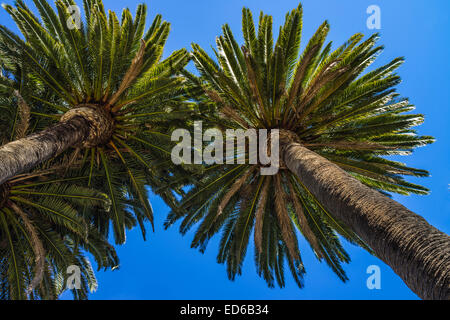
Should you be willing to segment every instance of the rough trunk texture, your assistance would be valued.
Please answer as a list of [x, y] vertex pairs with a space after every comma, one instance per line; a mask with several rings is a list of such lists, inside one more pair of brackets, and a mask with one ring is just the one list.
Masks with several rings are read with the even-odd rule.
[[104, 143], [110, 138], [113, 128], [113, 122], [111, 118], [102, 108], [98, 108], [94, 106], [84, 105], [68, 111], [61, 119], [61, 122], [41, 132], [19, 140], [12, 142], [0, 147], [0, 185], [16, 175], [27, 171], [39, 164], [61, 153], [70, 147], [90, 147]]
[[77, 116], [81, 116], [89, 122], [89, 134], [77, 147], [89, 148], [106, 143], [110, 140], [114, 127], [114, 121], [111, 116], [111, 114], [103, 107], [94, 105], [84, 104], [77, 107], [78, 108], [71, 109], [62, 116], [60, 120], [62, 122], [67, 121]]
[[67, 121], [59, 123], [52, 127], [37, 134], [6, 144], [0, 148], [0, 184], [1, 184], [18, 174], [28, 171], [37, 165], [59, 154], [71, 146], [81, 143], [89, 134], [89, 122], [81, 116], [76, 116]]
[[353, 229], [374, 251], [378, 257], [386, 263], [400, 276], [410, 289], [423, 299], [450, 299], [450, 237], [429, 224], [420, 216], [378, 192], [364, 185], [336, 165], [291, 140], [283, 142], [281, 146], [281, 154], [287, 167], [300, 178], [305, 185], [332, 214]]

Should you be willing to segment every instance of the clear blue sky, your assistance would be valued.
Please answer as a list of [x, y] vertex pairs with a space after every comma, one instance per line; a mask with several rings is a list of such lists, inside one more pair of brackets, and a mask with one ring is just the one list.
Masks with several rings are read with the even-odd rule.
[[[157, 197], [152, 194], [151, 199], [156, 215], [156, 232], [144, 243], [138, 230], [129, 231], [127, 244], [117, 249], [121, 259], [120, 270], [97, 273], [99, 284], [98, 291], [91, 295], [91, 299], [418, 299], [387, 266], [361, 249], [344, 243], [353, 261], [345, 267], [350, 279], [347, 283], [342, 283], [325, 264], [317, 261], [303, 240], [300, 245], [307, 272], [304, 289], [300, 290], [289, 277], [285, 289], [269, 289], [264, 281], [256, 275], [253, 260], [253, 249], [248, 252], [243, 275], [233, 282], [227, 280], [225, 266], [216, 264], [217, 241], [211, 241], [204, 255], [190, 248], [192, 232], [183, 237], [173, 228], [164, 232], [162, 225], [169, 208]], [[328, 19], [332, 27], [328, 39], [338, 46], [358, 31], [370, 36], [373, 31], [366, 28], [366, 8], [373, 3], [381, 8], [381, 43], [387, 47], [375, 65], [379, 66], [398, 56], [406, 56], [406, 62], [398, 71], [404, 81], [397, 90], [417, 106], [416, 112], [425, 114], [427, 120], [419, 129], [419, 134], [436, 136], [437, 140], [433, 145], [419, 149], [411, 156], [400, 158], [409, 165], [430, 170], [432, 177], [411, 180], [426, 186], [433, 191], [430, 196], [394, 196], [395, 200], [423, 216], [426, 220], [446, 233], [450, 233], [449, 169], [450, 155], [448, 148], [450, 141], [449, 119], [450, 87], [450, 23], [449, 18], [450, 4], [448, 0], [421, 1], [355, 0], [304, 0], [303, 46], [323, 20]], [[156, 13], [161, 13], [164, 19], [172, 23], [172, 31], [166, 47], [166, 55], [172, 51], [184, 47], [189, 48], [191, 42], [196, 42], [206, 49], [210, 48], [224, 23], [228, 23], [241, 42], [241, 10], [243, 6], [249, 7], [257, 18], [260, 10], [272, 15], [277, 26], [283, 22], [285, 13], [298, 5], [298, 0], [230, 0], [226, 1], [212, 0], [183, 1], [179, 0], [151, 0], [146, 2], [149, 8], [149, 22]], [[366, 288], [367, 267], [374, 264], [381, 267], [381, 290], [370, 290]], [[105, 8], [120, 12], [125, 4], [134, 11], [138, 1], [104, 0]], [[12, 27], [11, 19], [1, 10], [0, 23]]]

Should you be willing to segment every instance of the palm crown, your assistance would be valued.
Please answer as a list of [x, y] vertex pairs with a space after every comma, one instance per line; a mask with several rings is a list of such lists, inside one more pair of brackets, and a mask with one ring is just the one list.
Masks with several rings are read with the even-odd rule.
[[[331, 43], [325, 44], [329, 26], [327, 22], [322, 23], [299, 56], [302, 21], [302, 8], [300, 6], [288, 14], [274, 44], [272, 30], [272, 17], [261, 13], [256, 30], [250, 9], [243, 9], [242, 27], [245, 44], [240, 48], [228, 25], [223, 25], [223, 34], [216, 39], [215, 61], [200, 46], [193, 44], [192, 58], [200, 74], [199, 79], [191, 74], [191, 79], [203, 93], [196, 97], [199, 103], [214, 105], [218, 112], [207, 117], [221, 129], [280, 129], [280, 135], [296, 141], [334, 163], [365, 184], [381, 192], [411, 193], [426, 194], [427, 188], [404, 181], [402, 175], [428, 176], [426, 171], [408, 167], [401, 163], [383, 158], [387, 155], [409, 154], [414, 148], [433, 142], [433, 137], [418, 136], [412, 127], [422, 123], [423, 115], [403, 114], [414, 109], [407, 99], [399, 97], [394, 88], [401, 80], [393, 71], [403, 63], [402, 57], [363, 75], [363, 71], [372, 64], [383, 47], [376, 46], [377, 34], [362, 42], [363, 34], [355, 34], [343, 45], [332, 51]], [[223, 230], [217, 259], [219, 263], [227, 263], [228, 276], [232, 279], [240, 273], [252, 230], [254, 234], [255, 258], [258, 272], [272, 287], [275, 282], [284, 286], [284, 264], [286, 260], [297, 284], [301, 287], [304, 270], [298, 246], [297, 231], [302, 233], [319, 259], [324, 260], [343, 281], [347, 279], [341, 263], [351, 260], [339, 241], [339, 235], [370, 250], [355, 233], [331, 215], [295, 174], [281, 164], [281, 170], [275, 176], [262, 176], [257, 169], [261, 165], [216, 165], [208, 169], [200, 184], [195, 185], [183, 200], [182, 207], [187, 210], [182, 214], [174, 212], [167, 218], [166, 227], [182, 218], [180, 230], [183, 234], [199, 222], [192, 245], [204, 251], [210, 237]]]
[[[170, 204], [176, 203], [172, 193], [163, 189], [169, 172], [170, 153], [169, 149], [170, 138], [166, 133], [173, 127], [179, 127], [193, 109], [192, 104], [184, 99], [184, 78], [179, 74], [190, 58], [184, 49], [176, 51], [167, 58], [162, 60], [163, 49], [171, 26], [157, 15], [149, 29], [145, 33], [146, 5], [139, 5], [134, 20], [128, 8], [124, 10], [120, 21], [114, 12], [106, 13], [101, 1], [84, 1], [85, 16], [78, 28], [67, 7], [76, 4], [72, 1], [56, 1], [56, 13], [46, 1], [34, 0], [40, 14], [42, 23], [22, 1], [16, 1], [16, 8], [4, 5], [24, 36], [25, 41], [4, 27], [0, 26], [0, 50], [4, 66], [19, 63], [26, 72], [23, 76], [27, 81], [36, 83], [33, 89], [21, 90], [23, 96], [33, 107], [33, 115], [52, 120], [64, 120], [79, 114], [99, 120], [95, 134], [89, 136], [89, 140], [75, 146], [75, 150], [68, 157], [70, 166], [86, 177], [84, 185], [105, 189], [112, 202], [111, 215], [106, 219], [99, 217], [98, 226], [107, 233], [109, 221], [113, 221], [115, 238], [118, 243], [125, 242], [125, 229], [139, 222], [142, 227], [145, 221], [152, 221], [152, 209], [145, 190], [146, 184], [159, 189], [158, 193]], [[2, 79], [2, 86], [8, 88], [8, 79]], [[173, 167], [174, 172], [181, 169]]]
[[[89, 293], [96, 289], [97, 284], [93, 269], [85, 254], [90, 253], [94, 257], [99, 269], [117, 267], [119, 262], [114, 249], [108, 242], [104, 235], [99, 232], [91, 219], [94, 213], [106, 215], [111, 204], [106, 194], [70, 183], [77, 175], [63, 179], [59, 178], [66, 168], [63, 163], [55, 164], [45, 163], [31, 172], [15, 176], [0, 188], [0, 299], [56, 299], [66, 288], [69, 267], [76, 264], [80, 269], [80, 288], [72, 291], [75, 299], [86, 299]], [[30, 113], [30, 109], [17, 91], [16, 96], [0, 98], [3, 110], [1, 119], [11, 127], [0, 132], [0, 140], [7, 141], [12, 138], [19, 139], [32, 130]], [[79, 214], [85, 207], [85, 216]]]

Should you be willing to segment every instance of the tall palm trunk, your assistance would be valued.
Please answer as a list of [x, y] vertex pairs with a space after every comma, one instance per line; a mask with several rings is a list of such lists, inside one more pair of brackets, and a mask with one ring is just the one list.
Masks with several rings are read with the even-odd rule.
[[78, 108], [72, 109], [62, 117], [61, 122], [41, 132], [19, 140], [8, 143], [0, 148], [0, 185], [16, 175], [24, 172], [74, 146], [93, 146], [98, 144], [109, 137], [112, 130], [112, 121], [110, 117], [102, 108], [97, 108], [93, 106], [84, 105]]
[[420, 216], [410, 211], [400, 204], [386, 197], [377, 191], [367, 187], [334, 164], [297, 143], [288, 140], [281, 143], [281, 155], [288, 169], [297, 175], [303, 183], [335, 218], [339, 219], [360, 236], [374, 251], [376, 255], [393, 269], [400, 276], [410, 289], [423, 299], [450, 299], [450, 237], [429, 224]]

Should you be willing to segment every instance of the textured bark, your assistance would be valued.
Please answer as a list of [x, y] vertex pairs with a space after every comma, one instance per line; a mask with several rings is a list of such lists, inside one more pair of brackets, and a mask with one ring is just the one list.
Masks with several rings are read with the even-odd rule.
[[104, 107], [86, 104], [84, 104], [68, 111], [61, 117], [60, 121], [62, 122], [67, 121], [79, 115], [89, 122], [89, 134], [82, 142], [77, 145], [77, 147], [88, 148], [94, 147], [99, 145], [106, 144], [110, 140], [114, 127], [114, 121], [111, 116], [111, 115]]
[[334, 164], [299, 144], [291, 141], [282, 141], [281, 154], [287, 167], [300, 178], [305, 185], [333, 216], [339, 219], [352, 229], [373, 249], [377, 256], [387, 264], [400, 276], [410, 289], [423, 299], [450, 299], [450, 237], [429, 224], [420, 216], [378, 192], [364, 185]]
[[81, 116], [76, 116], [67, 121], [59, 123], [48, 129], [41, 132], [19, 140], [6, 144], [0, 148], [0, 184], [20, 173], [26, 172], [41, 163], [59, 154], [71, 146], [80, 143], [88, 137], [90, 131], [89, 126], [89, 122]]
[[77, 146], [88, 147], [94, 146], [103, 143], [110, 138], [113, 128], [113, 123], [109, 115], [103, 111], [103, 109], [90, 106], [83, 106], [69, 111], [61, 118], [61, 122], [41, 132], [19, 140], [12, 142], [0, 147], [0, 185], [16, 175], [27, 171], [39, 164], [59, 154], [69, 148]]

